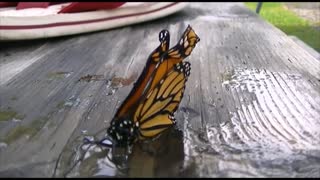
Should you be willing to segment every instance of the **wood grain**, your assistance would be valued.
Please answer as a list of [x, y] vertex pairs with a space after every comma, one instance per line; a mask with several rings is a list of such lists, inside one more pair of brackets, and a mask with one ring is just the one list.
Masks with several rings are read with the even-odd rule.
[[[32, 41], [1, 44], [0, 61], [0, 112], [11, 110], [22, 116], [15, 118], [0, 122], [0, 135], [3, 143], [0, 149], [0, 176], [36, 176], [51, 177], [57, 158], [64, 147], [85, 130], [91, 135], [108, 126], [117, 108], [128, 94], [133, 84], [109, 86], [113, 77], [127, 79], [141, 72], [149, 54], [158, 44], [158, 33], [167, 27], [171, 34], [171, 46], [175, 43], [189, 23], [201, 39], [191, 56], [187, 59], [191, 64], [191, 73], [183, 100], [177, 113], [178, 127], [183, 132], [182, 143], [184, 155], [182, 176], [213, 177], [320, 177], [320, 62], [278, 29], [263, 20], [240, 3], [190, 3], [189, 7], [181, 12], [161, 19], [132, 26], [74, 36]], [[80, 78], [89, 74], [103, 75], [106, 81], [78, 82]], [[12, 137], [8, 143], [8, 134], [16, 131], [21, 133]], [[22, 126], [34, 130], [17, 131]], [[162, 172], [161, 176], [166, 176], [161, 168], [154, 163], [158, 170]], [[146, 176], [152, 176], [158, 172], [146, 172]]]

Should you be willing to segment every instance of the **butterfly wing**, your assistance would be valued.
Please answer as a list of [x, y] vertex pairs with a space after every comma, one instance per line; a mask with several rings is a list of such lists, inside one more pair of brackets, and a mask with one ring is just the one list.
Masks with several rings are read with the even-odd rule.
[[[188, 56], [190, 55], [196, 44], [200, 39], [196, 34], [190, 25], [189, 25], [181, 37], [179, 41], [173, 48], [169, 49], [170, 39], [170, 35], [167, 30], [163, 30], [159, 33], [159, 37], [160, 45], [152, 52], [147, 61], [147, 63], [142, 73], [135, 84], [133, 88], [126, 99], [122, 104], [118, 110], [116, 114], [114, 119], [118, 119], [125, 116], [130, 116], [130, 111], [136, 110], [133, 108], [144, 95], [156, 85], [165, 74], [167, 70], [171, 69], [174, 65], [180, 62]], [[155, 69], [161, 69], [154, 73]], [[158, 66], [163, 66], [159, 68]]]
[[128, 115], [130, 110], [132, 110], [132, 106], [137, 103], [137, 102], [142, 95], [144, 91], [144, 89], [152, 74], [156, 66], [160, 61], [161, 58], [164, 53], [168, 51], [170, 43], [170, 35], [168, 31], [169, 30], [162, 30], [159, 34], [159, 38], [160, 44], [151, 54], [148, 58], [146, 65], [143, 70], [140, 76], [136, 82], [133, 88], [126, 99], [122, 104], [118, 110], [115, 116], [115, 120], [126, 115]]
[[163, 59], [162, 57], [161, 62], [156, 65], [156, 70], [154, 73], [153, 79], [150, 80], [150, 86], [146, 88], [145, 94], [146, 93], [154, 88], [163, 77], [169, 69], [170, 69], [176, 64], [182, 62], [185, 58], [189, 56], [196, 45], [200, 40], [200, 39], [191, 27], [190, 25], [189, 25], [181, 37], [178, 43], [167, 52], [163, 54]]
[[177, 109], [182, 99], [186, 83], [189, 76], [191, 67], [189, 62], [180, 62], [172, 67], [165, 75], [147, 95], [145, 99], [139, 104], [134, 116], [134, 122], [138, 122], [139, 135], [140, 139], [148, 138], [153, 137], [159, 134], [166, 129], [171, 126], [175, 123], [174, 117], [174, 113]]
[[[136, 130], [139, 130], [140, 137], [150, 137], [159, 133], [167, 127], [173, 125], [173, 113], [178, 106], [183, 94], [183, 90], [175, 88], [173, 85], [167, 87], [173, 91], [165, 91], [159, 87], [165, 87], [170, 84], [161, 85], [162, 80], [170, 74], [177, 74], [177, 69], [183, 69], [184, 65], [181, 61], [190, 55], [196, 44], [200, 39], [189, 25], [188, 27], [180, 39], [178, 44], [169, 50], [165, 51], [169, 46], [169, 33], [164, 33], [163, 36], [159, 35], [161, 43], [157, 49], [150, 55], [144, 70], [135, 84], [133, 89], [118, 110], [114, 118], [112, 119], [111, 124], [107, 131], [110, 136], [115, 139], [118, 145], [130, 144], [136, 138]], [[187, 76], [183, 78], [184, 73], [180, 73], [180, 75], [175, 78], [171, 76], [167, 79], [174, 79], [179, 78], [186, 79]], [[157, 91], [164, 91], [163, 97], [160, 97], [160, 94], [153, 94], [151, 93]], [[177, 87], [184, 87], [184, 82], [178, 82], [181, 84], [176, 84], [173, 82]], [[146, 114], [146, 108], [148, 105], [151, 109]], [[151, 122], [158, 125], [149, 126]], [[190, 67], [187, 62], [185, 69]], [[145, 108], [141, 107], [141, 104], [145, 104]], [[153, 99], [152, 101], [149, 100], [151, 95]], [[140, 121], [142, 124], [140, 129], [139, 125]], [[169, 92], [170, 97], [166, 97]], [[172, 97], [174, 93], [176, 96]]]

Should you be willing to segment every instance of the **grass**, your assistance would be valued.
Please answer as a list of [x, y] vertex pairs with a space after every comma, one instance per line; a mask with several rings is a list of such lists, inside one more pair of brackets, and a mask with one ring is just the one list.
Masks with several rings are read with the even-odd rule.
[[[297, 37], [304, 42], [319, 52], [320, 52], [320, 31], [315, 29], [310, 21], [304, 19], [300, 17], [293, 12], [288, 10], [284, 7], [283, 3], [275, 3], [267, 2], [263, 4], [259, 14], [261, 17], [281, 30], [288, 35], [296, 36]], [[255, 11], [258, 2], [246, 2], [245, 5], [251, 10]], [[319, 24], [319, 22], [316, 23]]]

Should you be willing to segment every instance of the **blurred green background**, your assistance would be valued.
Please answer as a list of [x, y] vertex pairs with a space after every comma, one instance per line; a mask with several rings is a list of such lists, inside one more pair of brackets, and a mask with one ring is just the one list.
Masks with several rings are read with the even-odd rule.
[[[259, 15], [264, 19], [278, 28], [288, 35], [297, 37], [305, 43], [310, 46], [317, 51], [320, 52], [320, 3], [292, 3], [270, 2], [264, 2], [260, 11]], [[258, 3], [256, 2], [246, 2], [245, 5], [251, 10], [255, 11]]]

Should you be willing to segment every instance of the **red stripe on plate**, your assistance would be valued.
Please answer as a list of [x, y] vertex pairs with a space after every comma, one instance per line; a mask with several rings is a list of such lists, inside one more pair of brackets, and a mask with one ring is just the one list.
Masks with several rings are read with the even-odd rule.
[[83, 24], [94, 23], [99, 22], [106, 21], [128, 17], [134, 16], [147, 14], [155, 12], [172, 6], [178, 4], [178, 2], [176, 2], [154, 10], [144, 12], [131, 14], [104, 18], [89, 20], [73, 22], [63, 22], [47, 24], [37, 25], [6, 25], [8, 26], [4, 25], [0, 26], [0, 30], [15, 30], [32, 29], [47, 28], [61, 26], [76, 25]]

